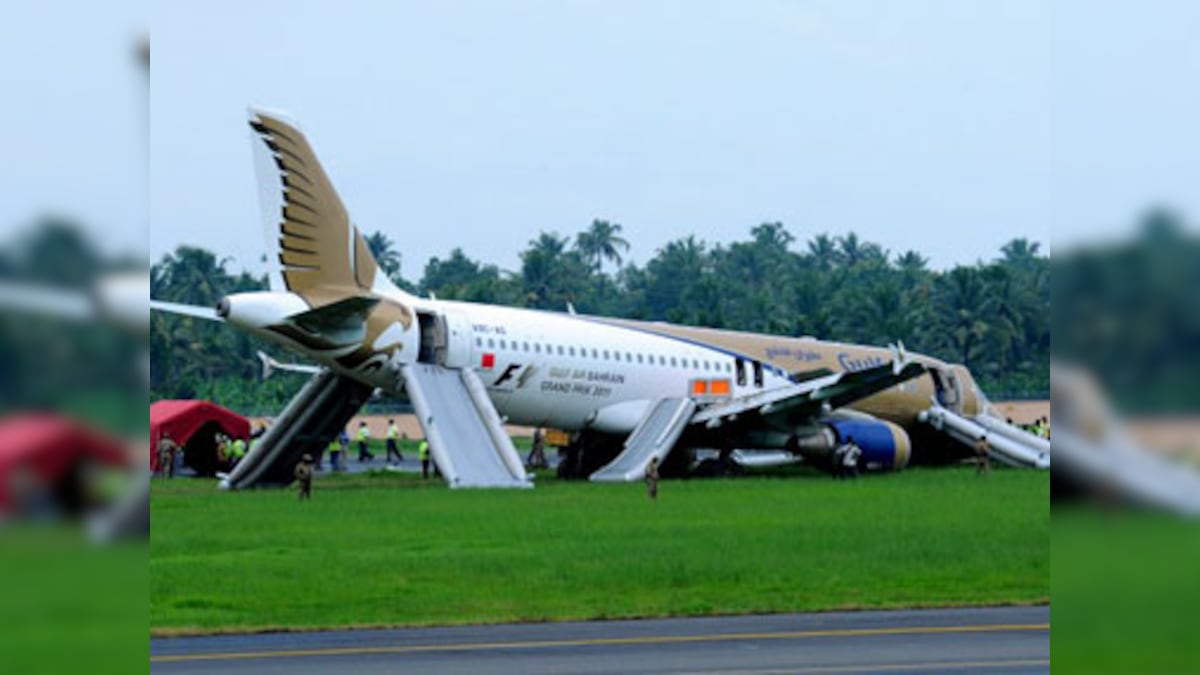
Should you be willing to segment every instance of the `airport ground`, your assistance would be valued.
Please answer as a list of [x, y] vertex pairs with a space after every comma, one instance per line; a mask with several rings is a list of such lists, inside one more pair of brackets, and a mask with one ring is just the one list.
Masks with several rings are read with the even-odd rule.
[[365, 673], [428, 672], [525, 674], [540, 673], [741, 673], [958, 672], [1020, 673], [1049, 671], [1050, 659], [1049, 606], [959, 609], [880, 611], [542, 624], [507, 624], [483, 626], [264, 634], [150, 640], [151, 672], [176, 673], [348, 672]]
[[212, 480], [156, 480], [152, 496], [150, 624], [154, 636], [231, 632], [806, 612], [820, 610], [1047, 603], [1050, 595], [1049, 476], [1041, 471], [997, 470], [983, 477], [962, 466], [869, 476], [851, 483], [803, 470], [725, 480], [664, 481], [658, 501], [649, 501], [641, 484], [602, 485], [562, 481], [540, 474], [534, 490], [498, 491], [453, 490], [412, 473], [381, 472], [319, 477], [311, 503], [298, 503], [294, 490], [217, 491]]

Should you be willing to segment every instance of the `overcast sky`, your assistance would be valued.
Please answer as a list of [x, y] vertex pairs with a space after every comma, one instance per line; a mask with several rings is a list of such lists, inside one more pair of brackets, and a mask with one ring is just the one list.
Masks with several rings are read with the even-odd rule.
[[148, 234], [147, 135], [147, 74], [136, 58], [136, 45], [146, 37], [150, 22], [148, 1], [117, 0], [93, 3], [64, 0], [8, 4], [0, 21], [0, 85], [4, 86], [0, 108], [0, 242], [6, 242], [45, 215], [62, 216], [85, 226], [99, 245], [109, 253], [146, 255]]
[[[84, 194], [68, 207], [99, 224], [152, 222], [150, 253], [155, 259], [182, 243], [201, 244], [254, 269], [263, 247], [245, 120], [245, 105], [256, 103], [289, 111], [306, 130], [358, 225], [387, 233], [404, 253], [404, 276], [417, 280], [427, 259], [460, 245], [472, 256], [516, 270], [518, 252], [543, 229], [572, 235], [597, 217], [621, 223], [639, 264], [669, 240], [691, 234], [713, 243], [742, 238], [758, 222], [780, 220], [802, 241], [820, 232], [857, 234], [897, 252], [917, 248], [938, 267], [993, 258], [1003, 243], [1020, 235], [1054, 246], [1080, 237], [1118, 231], [1148, 205], [1166, 203], [1200, 215], [1198, 92], [1200, 3], [888, 2], [299, 2], [160, 2], [153, 4], [149, 216], [136, 201], [147, 170], [115, 147], [145, 149], [146, 139], [110, 120], [113, 107], [140, 114], [137, 73], [122, 42], [110, 53], [90, 45], [83, 63], [60, 64], [61, 78], [81, 69], [79, 96], [45, 83], [43, 100], [0, 113], [11, 124], [15, 114], [50, 157], [71, 158], [81, 133], [96, 136], [95, 147], [72, 160], [53, 189]], [[28, 148], [23, 162], [2, 164], [16, 190], [0, 204], [0, 222], [19, 222], [49, 199], [30, 174]], [[63, 26], [62, 43], [88, 39], [88, 25], [112, 15], [108, 4]], [[67, 124], [58, 109], [88, 110], [96, 129]]]

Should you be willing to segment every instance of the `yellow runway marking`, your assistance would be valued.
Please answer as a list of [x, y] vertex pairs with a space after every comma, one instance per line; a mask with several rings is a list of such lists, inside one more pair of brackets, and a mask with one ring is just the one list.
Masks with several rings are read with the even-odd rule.
[[938, 670], [950, 668], [958, 669], [1001, 668], [1040, 666], [1049, 666], [1052, 662], [1048, 659], [1020, 659], [1014, 660], [979, 661], [950, 661], [904, 664], [890, 664], [886, 663], [802, 668], [751, 670], [711, 671], [723, 675], [784, 675], [834, 673], [885, 672], [923, 671]]
[[822, 630], [804, 631], [671, 636], [650, 636], [619, 638], [600, 638], [565, 640], [542, 640], [483, 643], [459, 643], [365, 647], [344, 647], [245, 652], [206, 653], [151, 656], [150, 663], [334, 656], [469, 651], [594, 646], [664, 644], [702, 642], [798, 639], [820, 637], [858, 637], [892, 635], [914, 635], [1032, 631], [1049, 631], [1050, 623], [1036, 624], [1009, 624], [931, 627]]

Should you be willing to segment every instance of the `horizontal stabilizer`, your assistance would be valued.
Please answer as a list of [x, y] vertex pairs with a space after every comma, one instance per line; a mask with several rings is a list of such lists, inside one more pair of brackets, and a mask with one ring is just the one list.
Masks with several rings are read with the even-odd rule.
[[320, 372], [321, 368], [315, 365], [292, 363], [282, 363], [269, 356], [264, 351], [258, 350], [257, 354], [262, 366], [262, 380], [269, 379], [276, 370], [303, 373], [312, 375]]
[[378, 303], [380, 299], [366, 296], [352, 296], [302, 313], [291, 315], [289, 319], [304, 328], [317, 333], [331, 333], [341, 330], [357, 328], [365, 321], [369, 313]]

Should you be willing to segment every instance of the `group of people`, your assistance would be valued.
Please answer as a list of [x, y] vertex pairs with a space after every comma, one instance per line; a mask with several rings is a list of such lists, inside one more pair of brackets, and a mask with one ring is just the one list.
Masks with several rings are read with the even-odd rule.
[[257, 439], [257, 434], [248, 439], [237, 437], [232, 438], [224, 433], [218, 433], [216, 437], [216, 452], [218, 465], [227, 466], [231, 469], [237, 466], [240, 462], [252, 448]]
[[1042, 416], [1034, 424], [1026, 426], [1026, 430], [1041, 438], [1048, 440], [1050, 439], [1050, 422], [1048, 417]]
[[[386, 432], [385, 461], [391, 464], [394, 458], [397, 463], [405, 460], [400, 447], [409, 441], [408, 435], [400, 430], [394, 419], [389, 419]], [[331, 471], [344, 471], [343, 459], [349, 456], [351, 440], [350, 434], [344, 429], [331, 441], [327, 449], [330, 459]], [[375, 460], [375, 455], [370, 448], [371, 432], [366, 420], [360, 420], [354, 436], [358, 462], [369, 462]], [[421, 462], [423, 477], [428, 478], [430, 466], [429, 446], [425, 439], [421, 439], [418, 444], [418, 457]], [[321, 465], [317, 464], [313, 468], [318, 471]]]
[[[299, 500], [304, 501], [311, 499], [312, 480], [314, 472], [321, 469], [320, 463], [315, 461], [311, 454], [305, 453], [295, 467], [293, 473], [297, 486]], [[337, 472], [345, 471], [343, 460], [350, 453], [351, 435], [343, 428], [327, 447], [331, 470]], [[386, 461], [390, 463], [395, 456], [396, 461], [404, 461], [400, 445], [409, 441], [407, 434], [400, 431], [394, 419], [389, 419], [386, 434]], [[375, 456], [370, 450], [371, 433], [366, 421], [361, 420], [355, 434], [359, 462], [371, 462]], [[429, 444], [423, 437], [418, 443], [417, 449], [422, 468], [422, 475], [426, 480], [430, 474], [430, 457]]]
[[[257, 441], [266, 430], [260, 427], [254, 430], [248, 438], [234, 437], [220, 431], [213, 435], [215, 461], [217, 468], [232, 469], [253, 449]], [[155, 467], [155, 476], [173, 478], [185, 460], [183, 447], [168, 433], [163, 433], [155, 448], [157, 459]]]

